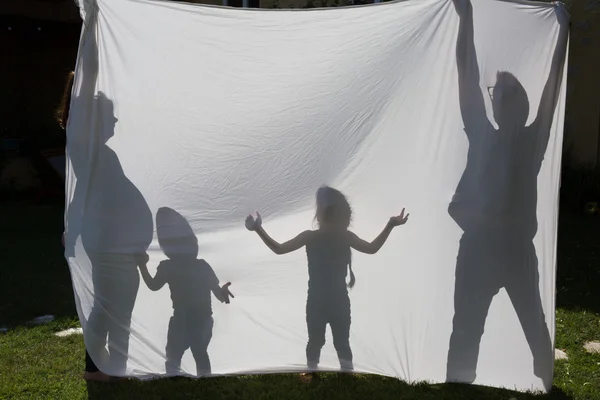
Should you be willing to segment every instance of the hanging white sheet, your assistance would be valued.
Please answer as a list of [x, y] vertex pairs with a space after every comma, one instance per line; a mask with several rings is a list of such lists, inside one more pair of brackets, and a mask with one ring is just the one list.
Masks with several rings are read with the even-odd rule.
[[[132, 376], [276, 373], [306, 370], [308, 363], [324, 370], [347, 369], [396, 377], [408, 381], [455, 381], [528, 390], [547, 390], [552, 385], [557, 215], [563, 120], [568, 17], [561, 5], [487, 0], [414, 0], [356, 7], [307, 10], [249, 10], [143, 0], [99, 0], [81, 2], [84, 19], [68, 128], [66, 250], [88, 351], [102, 372]], [[317, 189], [324, 183], [344, 192], [353, 209], [351, 232], [370, 242], [404, 206], [410, 217], [373, 256], [352, 249], [352, 269], [357, 282], [346, 295], [348, 234], [310, 236], [308, 248], [277, 256], [243, 225], [248, 212], [260, 211], [266, 232], [281, 243], [317, 226], [314, 220]], [[225, 304], [221, 286], [228, 282], [235, 297]], [[307, 294], [309, 275], [307, 252], [311, 259], [311, 293]]]

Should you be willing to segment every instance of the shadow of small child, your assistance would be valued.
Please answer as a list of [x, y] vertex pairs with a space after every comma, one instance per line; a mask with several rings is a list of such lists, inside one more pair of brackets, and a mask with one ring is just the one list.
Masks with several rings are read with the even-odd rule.
[[168, 376], [181, 374], [181, 360], [186, 350], [190, 349], [196, 362], [197, 376], [211, 375], [211, 367], [207, 349], [212, 337], [213, 325], [211, 291], [219, 301], [229, 304], [229, 297], [234, 297], [229, 290], [230, 282], [220, 287], [218, 278], [209, 264], [204, 260], [198, 258], [198, 241], [191, 227], [184, 217], [172, 209], [164, 207], [158, 210], [156, 219], [159, 245], [168, 259], [161, 262], [157, 268], [156, 275], [152, 277], [147, 268], [148, 256], [139, 262], [139, 266], [142, 277], [148, 288], [154, 291], [160, 290], [165, 284], [169, 285], [173, 307], [173, 315], [170, 320], [168, 330], [165, 367]]

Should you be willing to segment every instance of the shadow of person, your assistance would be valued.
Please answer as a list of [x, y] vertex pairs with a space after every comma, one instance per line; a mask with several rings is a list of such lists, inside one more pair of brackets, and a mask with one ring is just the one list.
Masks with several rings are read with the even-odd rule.
[[351, 263], [351, 249], [347, 236], [335, 231], [320, 229], [314, 232], [312, 239], [306, 246], [309, 273], [308, 292], [306, 307], [306, 319], [308, 335], [308, 342], [306, 348], [307, 366], [309, 371], [317, 371], [320, 360], [320, 354], [325, 342], [327, 323], [330, 327], [334, 346], [337, 353], [341, 370], [346, 372], [354, 370], [353, 357], [350, 345], [351, 307], [346, 278], [349, 270], [351, 277], [350, 287], [354, 285], [354, 276], [349, 267]]
[[447, 381], [471, 383], [475, 381], [480, 341], [483, 334], [486, 317], [493, 298], [501, 288], [505, 289], [515, 310], [534, 358], [534, 374], [542, 379], [547, 390], [551, 387], [553, 359], [552, 343], [546, 322], [539, 290], [538, 261], [533, 241], [537, 231], [537, 179], [548, 143], [553, 115], [557, 103], [566, 47], [567, 30], [565, 24], [561, 24], [558, 43], [552, 61], [551, 71], [543, 92], [537, 116], [532, 125], [526, 126], [529, 113], [529, 101], [525, 89], [515, 76], [508, 72], [498, 72], [495, 86], [488, 89], [498, 130], [491, 124], [486, 115], [483, 93], [479, 85], [480, 78], [474, 43], [472, 7], [470, 1], [455, 0], [456, 9], [460, 17], [460, 24], [457, 45], [457, 60], [461, 111], [469, 146], [467, 165], [448, 209], [450, 215], [464, 232], [460, 242], [455, 275], [454, 315], [447, 362]]
[[[349, 230], [352, 217], [352, 209], [345, 195], [338, 190], [328, 186], [322, 186], [316, 192], [316, 211], [315, 220], [318, 224], [318, 230], [306, 230], [290, 240], [280, 244], [268, 235], [262, 224], [262, 217], [257, 213], [246, 218], [245, 226], [250, 231], [254, 231], [267, 247], [277, 255], [284, 255], [306, 247], [308, 266], [308, 290], [306, 308], [306, 319], [308, 334], [308, 342], [306, 348], [307, 367], [309, 371], [317, 371], [320, 360], [321, 350], [325, 343], [326, 326], [330, 325], [334, 346], [337, 352], [341, 370], [346, 372], [354, 370], [352, 353], [350, 345], [351, 307], [348, 289], [353, 287], [356, 280], [352, 268], [352, 248], [364, 254], [376, 254], [386, 242], [393, 229], [406, 223], [409, 216], [403, 209], [400, 215], [391, 217], [379, 235], [371, 242], [365, 241]], [[346, 278], [349, 272], [350, 280], [346, 285]]]
[[82, 244], [91, 264], [94, 299], [92, 309], [85, 327], [86, 350], [97, 365], [105, 372], [117, 376], [125, 376], [128, 356], [131, 318], [139, 286], [139, 276], [137, 268], [139, 254], [145, 254], [151, 242], [153, 234], [152, 214], [143, 196], [133, 183], [126, 177], [116, 154], [106, 143], [114, 134], [114, 129], [117, 122], [112, 101], [100, 92], [90, 104], [97, 116], [96, 137], [87, 143], [95, 143], [86, 148], [74, 143], [70, 151], [71, 164], [78, 179], [72, 203], [69, 207], [68, 220], [79, 218], [78, 224], [71, 220], [69, 226], [78, 226]]
[[171, 376], [181, 374], [181, 360], [186, 350], [190, 348], [196, 363], [198, 377], [211, 375], [211, 365], [207, 349], [211, 340], [214, 322], [212, 314], [211, 291], [220, 302], [229, 303], [229, 296], [234, 297], [228, 290], [230, 282], [220, 287], [218, 278], [211, 267], [205, 260], [197, 258], [199, 250], [198, 241], [191, 227], [184, 217], [171, 208], [163, 207], [158, 210], [156, 218], [157, 232], [160, 247], [168, 259], [161, 262], [157, 268], [156, 275], [152, 277], [144, 263], [140, 264], [140, 270], [143, 278], [149, 289], [156, 291], [168, 283], [173, 304], [173, 315], [169, 321], [166, 351], [166, 373]]
[[[72, 90], [67, 126], [68, 186], [67, 198], [71, 199], [67, 207], [65, 229], [65, 257], [75, 257], [78, 237], [90, 261], [93, 292], [93, 305], [87, 321], [82, 320], [86, 350], [86, 372], [94, 372], [97, 366], [103, 374], [125, 376], [129, 352], [130, 324], [139, 286], [138, 259], [141, 254], [145, 254], [153, 238], [153, 220], [151, 211], [142, 194], [126, 176], [116, 153], [109, 147], [108, 142], [115, 134], [116, 119], [113, 101], [103, 93], [97, 91], [100, 72], [98, 37], [98, 8], [91, 6], [86, 11], [78, 53], [78, 58]], [[75, 293], [80, 310], [80, 293]]]

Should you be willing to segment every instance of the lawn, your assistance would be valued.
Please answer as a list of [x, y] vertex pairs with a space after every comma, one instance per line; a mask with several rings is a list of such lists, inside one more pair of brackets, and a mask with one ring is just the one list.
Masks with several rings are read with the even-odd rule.
[[[0, 248], [3, 257], [0, 282], [0, 327], [5, 326], [10, 330], [0, 334], [0, 399], [193, 399], [418, 399], [422, 400], [435, 399], [547, 399], [600, 400], [600, 355], [587, 354], [582, 346], [588, 340], [600, 340], [600, 297], [596, 287], [600, 281], [600, 219], [582, 216], [565, 216], [561, 218], [559, 237], [559, 263], [557, 289], [557, 348], [565, 350], [570, 360], [556, 362], [554, 388], [549, 395], [539, 396], [468, 385], [409, 385], [394, 379], [371, 376], [354, 376], [326, 374], [306, 385], [293, 375], [257, 376], [207, 379], [201, 382], [187, 379], [168, 379], [145, 382], [135, 381], [117, 384], [86, 384], [81, 378], [84, 367], [84, 352], [82, 336], [56, 337], [54, 332], [78, 326], [69, 274], [62, 253], [60, 237], [62, 230], [62, 211], [60, 206], [3, 206], [1, 211]], [[34, 327], [26, 324], [32, 317], [53, 313], [58, 319], [48, 324]]]

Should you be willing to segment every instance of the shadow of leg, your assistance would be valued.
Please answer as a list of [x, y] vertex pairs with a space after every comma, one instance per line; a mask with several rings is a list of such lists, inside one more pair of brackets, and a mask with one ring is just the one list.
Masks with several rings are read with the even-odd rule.
[[170, 319], [168, 329], [166, 351], [166, 359], [165, 366], [167, 375], [170, 376], [179, 375], [181, 372], [181, 362], [183, 355], [189, 346], [186, 322], [185, 317], [180, 315], [180, 313], [175, 312], [173, 316]]
[[97, 367], [99, 365], [105, 368], [109, 365], [110, 361], [109, 353], [106, 348], [109, 324], [109, 313], [103, 303], [103, 298], [99, 295], [103, 292], [98, 288], [97, 280], [94, 278], [94, 303], [87, 322], [84, 335], [86, 348]]
[[340, 363], [341, 370], [347, 372], [354, 370], [353, 363], [353, 355], [351, 350], [349, 341], [351, 320], [351, 313], [349, 300], [332, 312], [332, 317], [330, 323], [333, 339], [334, 346], [337, 352]]
[[196, 362], [197, 376], [207, 376], [211, 375], [211, 365], [209, 356], [207, 350], [211, 340], [213, 331], [214, 321], [212, 317], [200, 318], [190, 323], [194, 328], [189, 332], [192, 334], [191, 341], [191, 351]]
[[116, 375], [123, 376], [127, 374], [127, 363], [129, 352], [129, 347], [131, 320], [134, 307], [139, 287], [140, 279], [133, 259], [126, 260], [116, 260], [116, 262], [120, 262], [118, 272], [112, 280], [111, 287], [111, 304], [110, 311], [111, 320], [109, 325], [108, 346], [110, 358], [111, 371]]
[[480, 341], [483, 334], [488, 311], [493, 298], [499, 291], [498, 287], [499, 283], [488, 256], [490, 249], [481, 243], [478, 237], [470, 238], [465, 235], [461, 241], [457, 263], [455, 279], [454, 308], [453, 329], [450, 340], [447, 362], [447, 382], [473, 383], [476, 378]]
[[324, 312], [325, 310], [321, 308], [307, 306], [306, 310], [307, 314], [306, 318], [308, 334], [309, 337], [306, 349], [307, 365], [309, 370], [313, 371], [317, 369], [320, 361], [320, 352], [325, 343], [325, 337], [327, 321], [327, 317]]
[[517, 253], [519, 257], [515, 262], [514, 268], [515, 274], [508, 279], [506, 289], [519, 319], [534, 359], [534, 374], [542, 380], [546, 389], [550, 391], [552, 384], [554, 357], [551, 338], [545, 318], [539, 288], [539, 277], [537, 257], [533, 243], [522, 243], [522, 250]]

